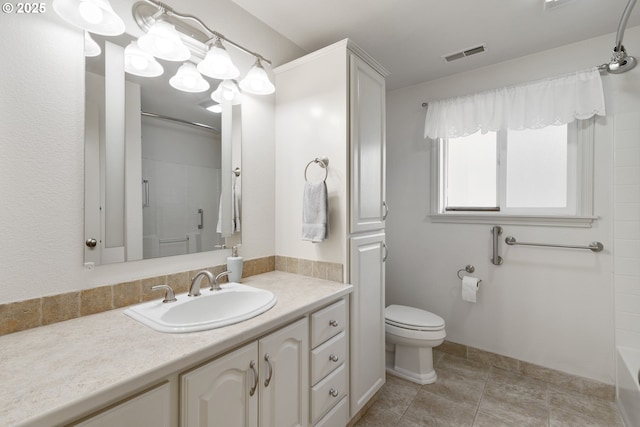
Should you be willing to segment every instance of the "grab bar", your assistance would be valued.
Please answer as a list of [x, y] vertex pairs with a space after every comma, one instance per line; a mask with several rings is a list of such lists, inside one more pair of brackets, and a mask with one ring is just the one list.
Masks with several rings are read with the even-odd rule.
[[587, 246], [573, 245], [553, 244], [539, 243], [521, 242], [517, 242], [515, 238], [511, 236], [505, 237], [505, 243], [508, 245], [538, 246], [543, 247], [571, 248], [574, 249], [586, 249], [590, 250], [594, 252], [601, 252], [604, 248], [603, 244], [599, 242], [592, 242]]
[[165, 239], [160, 239], [159, 242], [161, 244], [176, 243], [187, 242], [189, 241], [189, 237], [187, 235], [185, 238]]
[[148, 207], [150, 206], [149, 189], [149, 182], [147, 179], [143, 179], [144, 193], [144, 197], [143, 207]]
[[499, 256], [499, 237], [502, 233], [502, 227], [498, 226], [492, 226], [493, 244], [493, 250], [491, 262], [495, 265], [500, 265], [504, 262], [501, 256]]

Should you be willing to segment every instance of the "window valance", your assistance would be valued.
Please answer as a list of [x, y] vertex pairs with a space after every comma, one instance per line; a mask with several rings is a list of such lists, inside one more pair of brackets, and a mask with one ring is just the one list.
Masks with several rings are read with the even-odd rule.
[[551, 125], [559, 125], [569, 123], [576, 119], [587, 119], [595, 115], [605, 116], [605, 107], [602, 83], [598, 69], [594, 68], [543, 80], [433, 102], [429, 102], [425, 123], [425, 138], [454, 138], [473, 134], [479, 130], [483, 133], [505, 129], [517, 130], [542, 128]]

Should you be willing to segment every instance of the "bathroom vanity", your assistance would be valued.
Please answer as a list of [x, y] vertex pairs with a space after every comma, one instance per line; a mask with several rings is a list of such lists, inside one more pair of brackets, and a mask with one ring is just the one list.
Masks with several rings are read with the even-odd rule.
[[307, 426], [343, 426], [348, 422], [348, 334], [350, 285], [276, 271], [243, 279], [244, 284], [274, 292], [278, 300], [275, 306], [261, 315], [237, 324], [202, 332], [175, 334], [157, 332], [128, 317], [119, 309], [0, 337], [1, 388], [0, 425], [25, 426], [104, 426], [123, 425], [185, 426], [202, 425], [203, 418], [215, 417], [216, 425], [278, 426], [297, 424]]

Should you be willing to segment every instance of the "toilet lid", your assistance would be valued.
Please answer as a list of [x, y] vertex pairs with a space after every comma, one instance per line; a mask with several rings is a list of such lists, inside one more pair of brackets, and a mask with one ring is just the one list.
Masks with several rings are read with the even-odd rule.
[[397, 305], [391, 305], [385, 308], [385, 319], [387, 323], [408, 329], [427, 330], [434, 330], [443, 329], [445, 325], [444, 319], [430, 312], [412, 307]]

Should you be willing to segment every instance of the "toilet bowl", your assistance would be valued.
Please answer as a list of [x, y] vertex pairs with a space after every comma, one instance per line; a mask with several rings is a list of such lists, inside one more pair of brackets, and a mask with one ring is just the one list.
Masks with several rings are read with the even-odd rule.
[[433, 367], [433, 357], [432, 348], [441, 344], [446, 336], [444, 319], [430, 312], [412, 307], [398, 305], [391, 305], [385, 308], [386, 370], [392, 374], [419, 384], [430, 384], [436, 381], [437, 375]]

